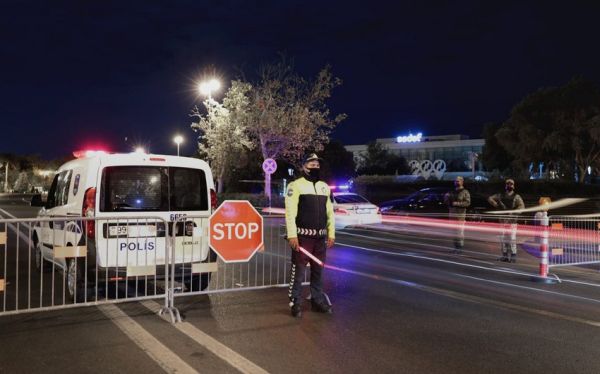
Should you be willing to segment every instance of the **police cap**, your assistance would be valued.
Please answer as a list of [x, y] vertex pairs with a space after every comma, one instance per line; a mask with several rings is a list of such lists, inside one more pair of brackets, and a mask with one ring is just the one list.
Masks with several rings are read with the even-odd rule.
[[311, 161], [318, 160], [316, 161], [323, 162], [323, 159], [319, 157], [316, 153], [309, 153], [305, 155], [303, 159], [303, 164], [305, 164]]

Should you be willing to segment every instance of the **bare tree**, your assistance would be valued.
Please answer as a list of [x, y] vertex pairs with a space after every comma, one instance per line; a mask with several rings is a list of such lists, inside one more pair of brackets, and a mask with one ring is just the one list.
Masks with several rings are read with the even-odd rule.
[[[283, 159], [299, 167], [303, 154], [308, 150], [320, 151], [329, 140], [328, 135], [338, 124], [346, 118], [346, 114], [340, 114], [332, 118], [326, 102], [331, 96], [332, 90], [341, 84], [341, 79], [333, 77], [329, 66], [322, 69], [313, 81], [306, 80], [294, 72], [292, 64], [283, 57], [278, 63], [265, 65], [259, 71], [259, 82], [252, 88], [250, 100], [248, 125], [247, 130], [258, 146], [263, 158]], [[270, 175], [265, 173], [265, 193], [268, 199], [271, 199]]]

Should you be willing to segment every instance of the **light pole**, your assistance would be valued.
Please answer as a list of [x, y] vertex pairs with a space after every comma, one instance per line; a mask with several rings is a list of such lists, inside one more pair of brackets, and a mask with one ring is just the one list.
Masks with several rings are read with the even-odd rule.
[[7, 160], [6, 165], [5, 175], [4, 192], [7, 193], [8, 191], [8, 177], [9, 167], [9, 163]]
[[177, 146], [177, 156], [181, 155], [180, 154], [180, 145], [183, 141], [183, 137], [180, 135], [176, 135], [173, 139]]
[[221, 85], [220, 81], [215, 78], [212, 78], [212, 79], [199, 83], [198, 88], [199, 92], [203, 95], [208, 97], [209, 100], [212, 100], [212, 93], [217, 91], [220, 89]]

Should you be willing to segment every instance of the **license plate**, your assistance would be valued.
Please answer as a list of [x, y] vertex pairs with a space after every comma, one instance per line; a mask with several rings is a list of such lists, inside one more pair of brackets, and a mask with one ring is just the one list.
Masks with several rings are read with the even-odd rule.
[[356, 212], [358, 214], [367, 214], [371, 213], [371, 209], [357, 209]]
[[109, 235], [112, 236], [126, 236], [128, 232], [128, 227], [126, 226], [110, 226], [109, 229]]
[[132, 225], [128, 226], [124, 225], [118, 226], [109, 226], [109, 235], [112, 237], [118, 236], [135, 237], [156, 237], [156, 226], [152, 225]]

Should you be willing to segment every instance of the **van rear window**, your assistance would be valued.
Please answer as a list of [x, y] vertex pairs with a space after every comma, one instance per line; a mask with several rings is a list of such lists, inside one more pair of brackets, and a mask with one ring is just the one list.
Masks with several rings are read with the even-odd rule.
[[208, 199], [205, 173], [199, 169], [164, 167], [124, 166], [105, 167], [102, 176], [100, 199], [100, 212], [119, 212], [132, 211], [139, 212], [162, 211], [185, 211], [208, 210]]

